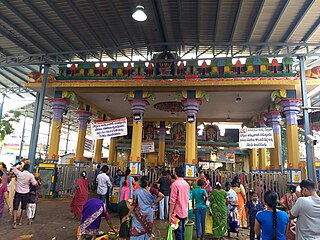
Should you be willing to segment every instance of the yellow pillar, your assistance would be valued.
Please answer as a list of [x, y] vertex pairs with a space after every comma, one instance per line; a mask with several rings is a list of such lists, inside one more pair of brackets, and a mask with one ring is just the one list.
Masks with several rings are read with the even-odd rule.
[[48, 149], [48, 153], [46, 157], [46, 161], [51, 162], [57, 162], [59, 158], [59, 150], [60, 138], [62, 123], [63, 113], [64, 113], [69, 102], [68, 99], [60, 98], [50, 99], [51, 106], [53, 111], [53, 117], [51, 129], [50, 140]]
[[[195, 179], [196, 177], [196, 171], [197, 157], [196, 136], [196, 131], [197, 127], [196, 120], [196, 115], [199, 109], [200, 103], [201, 105], [201, 100], [199, 99], [183, 99], [182, 103], [184, 107], [184, 111], [187, 115], [186, 120], [186, 134], [185, 157], [185, 177], [188, 178]], [[194, 95], [193, 94], [192, 90], [187, 94], [192, 95]]]
[[251, 149], [250, 154], [250, 158], [249, 165], [250, 171], [254, 171], [258, 170], [258, 162], [257, 149]]
[[280, 135], [274, 133], [274, 148], [270, 149], [270, 165], [272, 171], [272, 169], [277, 170], [281, 170], [280, 161]]
[[262, 148], [260, 149], [259, 150], [259, 170], [266, 170], [267, 168], [267, 153], [266, 148]]
[[129, 162], [129, 166], [132, 174], [140, 174], [141, 164], [141, 156], [142, 138], [143, 116], [146, 109], [146, 106], [150, 103], [145, 99], [133, 99], [129, 101], [132, 106], [133, 118], [133, 126], [132, 137], [131, 152]]
[[96, 164], [101, 163], [102, 153], [102, 151], [103, 139], [97, 139], [95, 142], [94, 155], [93, 164]]
[[83, 153], [84, 153], [85, 138], [86, 134], [87, 123], [91, 115], [91, 113], [83, 110], [80, 110], [77, 112], [78, 114], [79, 128], [78, 135], [76, 151], [75, 158], [75, 163], [81, 165], [84, 163]]
[[131, 151], [130, 161], [136, 162], [140, 162], [141, 160], [141, 156], [142, 138], [142, 127], [143, 123], [141, 122], [133, 122], [132, 140]]
[[109, 148], [109, 152], [108, 163], [114, 165], [116, 165], [117, 161], [116, 156], [116, 140], [118, 139], [114, 138], [112, 138], [110, 139]]
[[291, 168], [297, 169], [299, 167], [300, 157], [299, 149], [298, 134], [298, 126], [296, 125], [288, 125], [286, 126], [287, 134], [287, 145], [288, 151], [288, 167]]
[[302, 179], [302, 173], [300, 168], [299, 170], [300, 155], [299, 151], [298, 130], [297, 115], [300, 111], [301, 100], [297, 99], [291, 99], [282, 99], [279, 103], [286, 118], [286, 122], [287, 140], [288, 163], [289, 183], [299, 184]]
[[187, 122], [186, 125], [186, 137], [185, 156], [185, 163], [191, 164], [195, 164], [197, 163], [196, 154], [197, 149], [196, 148], [196, 123], [194, 122]]
[[159, 139], [158, 157], [158, 165], [161, 166], [165, 166], [165, 136], [166, 134], [165, 123], [164, 121], [160, 121]]
[[59, 155], [58, 151], [59, 151], [60, 138], [62, 122], [60, 121], [53, 121], [52, 124], [50, 137], [50, 141], [48, 149], [47, 159], [58, 160]]

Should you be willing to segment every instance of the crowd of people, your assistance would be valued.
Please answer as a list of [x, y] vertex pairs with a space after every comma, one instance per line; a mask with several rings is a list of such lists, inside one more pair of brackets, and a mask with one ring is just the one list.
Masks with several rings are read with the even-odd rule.
[[11, 167], [8, 172], [7, 166], [4, 163], [0, 163], [0, 223], [3, 215], [4, 207], [6, 203], [9, 215], [13, 224], [13, 229], [17, 229], [17, 225], [22, 225], [23, 221], [25, 217], [25, 213], [27, 213], [28, 224], [32, 224], [35, 217], [38, 201], [40, 189], [41, 182], [38, 174], [33, 174], [29, 172], [30, 166], [27, 161], [19, 161]]
[[[104, 166], [96, 171], [96, 184], [97, 198], [87, 201], [89, 184], [86, 178], [86, 172], [82, 173], [77, 183], [77, 190], [83, 194], [77, 201], [73, 200], [71, 208], [76, 217], [81, 218], [80, 230], [81, 234], [95, 236], [99, 230], [102, 217], [105, 217], [109, 225], [113, 229], [108, 212], [110, 190], [114, 186], [119, 186], [118, 207], [117, 212], [119, 217], [120, 229], [116, 231], [119, 233], [119, 239], [130, 239], [137, 240], [154, 238], [153, 223], [156, 218], [167, 222], [173, 229], [176, 240], [185, 239], [185, 225], [190, 217], [190, 207], [194, 213], [197, 239], [204, 239], [205, 234], [209, 234], [216, 239], [225, 239], [233, 232], [238, 234], [241, 228], [249, 229], [249, 240], [256, 239], [268, 240], [281, 239], [320, 239], [320, 231], [317, 227], [320, 223], [320, 198], [316, 193], [315, 183], [310, 180], [303, 180], [299, 186], [290, 185], [286, 194], [281, 197], [274, 191], [268, 190], [263, 194], [255, 189], [245, 189], [239, 176], [235, 176], [231, 182], [222, 183], [218, 182], [211, 183], [210, 179], [200, 170], [198, 180], [190, 182], [184, 179], [184, 168], [176, 167], [173, 175], [170, 171], [163, 170], [159, 178], [155, 182], [150, 182], [147, 176], [138, 177], [132, 176], [129, 168], [123, 173], [119, 168], [113, 180], [109, 174], [109, 166]], [[82, 207], [76, 206], [74, 202], [82, 204]], [[80, 193], [76, 193], [74, 198], [78, 198]]]

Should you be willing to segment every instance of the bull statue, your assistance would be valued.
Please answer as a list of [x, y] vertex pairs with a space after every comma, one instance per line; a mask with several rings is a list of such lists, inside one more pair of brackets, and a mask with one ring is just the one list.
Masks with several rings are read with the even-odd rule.
[[[320, 66], [316, 66], [310, 69], [307, 69], [305, 72], [306, 77], [308, 78], [312, 78], [319, 79], [320, 77]], [[300, 76], [300, 71], [297, 71], [298, 76]]]
[[[41, 73], [37, 71], [33, 71], [28, 74], [28, 77], [34, 79], [36, 83], [37, 82], [42, 82], [43, 78], [43, 73]], [[56, 71], [54, 69], [50, 69], [51, 72], [48, 74], [48, 78], [47, 80], [49, 81], [53, 81], [57, 79], [55, 79]]]

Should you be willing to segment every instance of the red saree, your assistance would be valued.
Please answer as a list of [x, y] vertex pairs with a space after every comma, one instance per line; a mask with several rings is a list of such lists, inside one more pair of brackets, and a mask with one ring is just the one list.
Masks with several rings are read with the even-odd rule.
[[88, 198], [88, 195], [89, 181], [86, 179], [81, 178], [77, 180], [77, 189], [70, 205], [71, 209], [70, 211], [78, 218], [81, 219], [82, 217], [82, 212], [83, 206], [86, 202]]

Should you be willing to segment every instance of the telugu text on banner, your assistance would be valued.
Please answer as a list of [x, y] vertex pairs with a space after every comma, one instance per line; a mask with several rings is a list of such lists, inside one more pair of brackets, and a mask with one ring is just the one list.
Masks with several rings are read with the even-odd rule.
[[111, 137], [126, 136], [127, 134], [127, 118], [123, 118], [119, 119], [97, 123], [93, 123], [91, 128], [92, 130], [92, 138], [96, 140], [97, 139], [103, 139]]
[[273, 129], [268, 127], [264, 127], [266, 128], [242, 128], [239, 132], [239, 147], [242, 148], [247, 148], [251, 149], [256, 148], [274, 148], [274, 144]]
[[142, 153], [148, 153], [155, 152], [155, 149], [154, 142], [142, 142], [141, 154]]

